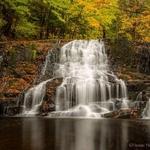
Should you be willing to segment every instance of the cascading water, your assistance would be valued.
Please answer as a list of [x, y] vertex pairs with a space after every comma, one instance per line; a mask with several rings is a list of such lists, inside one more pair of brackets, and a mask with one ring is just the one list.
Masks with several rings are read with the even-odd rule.
[[63, 83], [57, 88], [56, 97], [56, 112], [52, 114], [55, 114], [59, 112], [60, 116], [66, 115], [85, 116], [99, 116], [103, 111], [104, 113], [115, 109], [115, 105], [113, 100], [116, 99], [122, 100], [122, 108], [127, 107], [127, 90], [125, 84], [122, 80], [117, 78], [109, 69], [107, 56], [105, 51], [104, 42], [96, 40], [92, 40], [88, 41], [84, 40], [76, 40], [69, 43], [62, 47], [60, 57], [60, 63], [58, 68], [55, 72], [55, 76], [63, 76]]
[[[115, 104], [115, 100], [118, 100], [122, 102], [121, 108], [127, 107], [127, 90], [125, 84], [122, 80], [117, 78], [109, 69], [107, 56], [105, 51], [104, 42], [96, 40], [75, 40], [63, 46], [60, 50], [60, 59], [58, 64], [55, 63], [53, 72], [55, 77], [62, 77], [63, 81], [61, 85], [57, 88], [56, 95], [55, 105], [56, 111], [50, 114], [50, 116], [77, 116], [96, 117], [100, 117], [102, 113], [106, 113], [107, 112], [112, 111], [116, 108]], [[28, 91], [25, 95], [24, 106], [24, 114], [36, 114], [40, 105], [42, 104], [43, 98], [45, 94], [46, 87], [46, 83], [52, 80], [52, 79], [45, 81], [30, 89]], [[47, 62], [44, 69], [49, 67]]]
[[142, 115], [144, 116], [141, 116], [145, 119], [150, 119], [150, 99], [149, 99], [144, 110]]
[[28, 115], [34, 115], [38, 114], [39, 110], [40, 107], [43, 101], [43, 99], [45, 95], [46, 89], [46, 85], [47, 83], [52, 81], [55, 78], [51, 79], [50, 79], [42, 82], [34, 87], [29, 89], [26, 93], [24, 98], [24, 102], [23, 106], [24, 106], [23, 114]]
[[[39, 84], [31, 88], [25, 93], [24, 100], [23, 109], [24, 107], [22, 114], [25, 115], [34, 115], [39, 114], [40, 111], [39, 110], [43, 102], [44, 97], [46, 92], [46, 84], [49, 82], [54, 81], [52, 80], [59, 78], [57, 77], [52, 78], [54, 73], [52, 73], [56, 70], [54, 68], [57, 61], [58, 63], [59, 55], [59, 49], [58, 45], [59, 43], [56, 44], [54, 48], [49, 51], [47, 57], [46, 55], [46, 59], [40, 75], [38, 79], [36, 82], [40, 82]], [[46, 80], [41, 82], [39, 81], [42, 81], [40, 80]]]

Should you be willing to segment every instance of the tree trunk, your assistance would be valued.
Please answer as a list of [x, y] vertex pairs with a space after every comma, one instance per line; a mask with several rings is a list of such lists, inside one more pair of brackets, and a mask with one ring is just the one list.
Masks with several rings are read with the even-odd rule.
[[103, 28], [103, 36], [102, 36], [104, 40], [106, 37], [106, 31], [104, 26]]
[[13, 10], [7, 10], [5, 6], [3, 4], [2, 9], [2, 13], [4, 17], [4, 19], [7, 23], [2, 27], [0, 32], [0, 36], [3, 35], [10, 37], [14, 36], [13, 35], [11, 27], [12, 28], [14, 14]]

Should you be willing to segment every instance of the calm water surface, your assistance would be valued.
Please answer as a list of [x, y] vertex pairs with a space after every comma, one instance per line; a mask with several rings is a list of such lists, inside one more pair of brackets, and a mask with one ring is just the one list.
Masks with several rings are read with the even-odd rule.
[[101, 120], [97, 119], [60, 119], [38, 118], [0, 118], [0, 150], [129, 150], [150, 150], [150, 120], [136, 120], [132, 121], [126, 120], [119, 120], [105, 119]]

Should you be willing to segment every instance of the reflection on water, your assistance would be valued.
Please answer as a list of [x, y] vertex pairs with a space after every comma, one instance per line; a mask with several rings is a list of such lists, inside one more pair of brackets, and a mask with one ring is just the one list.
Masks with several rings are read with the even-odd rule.
[[121, 123], [121, 148], [122, 150], [126, 150], [127, 148], [127, 143], [126, 145], [128, 138], [128, 124], [124, 119]]
[[23, 141], [22, 148], [25, 147], [27, 146], [25, 145], [29, 145], [30, 148], [34, 150], [41, 150], [43, 147], [43, 139], [44, 141], [43, 137], [44, 129], [43, 123], [42, 121], [38, 121], [38, 118], [34, 118], [34, 121], [32, 123], [25, 119], [24, 119], [22, 124], [23, 128], [23, 132], [22, 141]]
[[[124, 120], [120, 121], [106, 120], [72, 120], [70, 125], [67, 121], [63, 124], [62, 125], [61, 121], [57, 120], [56, 123], [56, 129], [55, 127], [56, 132], [55, 135], [56, 141], [59, 141], [59, 144], [55, 145], [55, 149], [64, 150], [126, 150], [128, 145], [128, 122]], [[68, 135], [73, 134], [73, 137]]]
[[[127, 121], [129, 120], [110, 120], [106, 119], [102, 120], [94, 119], [59, 119], [37, 118], [0, 118], [0, 150], [129, 150], [146, 150], [150, 149], [150, 147], [146, 148], [146, 144], [150, 144], [150, 120]], [[145, 147], [138, 148], [135, 146], [143, 146]]]

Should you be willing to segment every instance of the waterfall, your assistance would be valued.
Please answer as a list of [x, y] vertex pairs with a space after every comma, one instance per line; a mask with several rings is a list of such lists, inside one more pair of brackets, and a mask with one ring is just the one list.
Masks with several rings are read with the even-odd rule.
[[[109, 68], [108, 61], [105, 49], [104, 42], [96, 40], [89, 40], [91, 41], [83, 40], [75, 40], [65, 45], [61, 48], [60, 61], [59, 66], [57, 70], [55, 70], [55, 75], [63, 77], [63, 83], [57, 88], [56, 97], [56, 112], [62, 112], [61, 115], [68, 114], [81, 110], [82, 113], [83, 111], [91, 113], [84, 113], [92, 116], [95, 111], [100, 109], [107, 110], [114, 110], [115, 106], [113, 100], [118, 99], [122, 102], [122, 108], [128, 108], [127, 101], [127, 89], [125, 84], [123, 80], [119, 79], [111, 72]], [[114, 84], [115, 86], [115, 93], [117, 94], [113, 94], [114, 90]], [[90, 109], [94, 107], [94, 111]], [[112, 99], [112, 95], [114, 95], [113, 97]]]
[[148, 119], [150, 119], [150, 97], [149, 99], [144, 110], [142, 116], [143, 114], [143, 118]]
[[23, 107], [24, 105], [23, 114], [28, 115], [35, 115], [39, 113], [40, 106], [42, 105], [43, 99], [45, 95], [46, 91], [46, 85], [47, 83], [52, 81], [54, 78], [44, 81], [37, 85], [29, 89], [25, 94], [24, 98], [24, 102]]
[[[42, 73], [43, 76], [47, 70], [52, 67], [53, 69], [53, 77], [60, 77], [64, 79], [61, 85], [57, 87], [56, 91], [55, 106], [56, 111], [50, 114], [50, 116], [56, 115], [59, 116], [81, 116], [96, 117], [100, 117], [100, 114], [105, 113], [111, 111], [115, 109], [115, 100], [118, 99], [122, 102], [122, 108], [127, 107], [127, 91], [126, 86], [123, 80], [117, 78], [109, 68], [108, 61], [105, 49], [104, 42], [96, 40], [75, 40], [63, 46], [60, 50], [60, 58], [58, 64], [55, 61], [47, 60], [52, 58], [50, 53], [47, 55], [45, 64]], [[37, 114], [38, 110], [42, 103], [45, 95], [47, 82], [54, 80], [52, 78], [48, 80], [44, 81], [30, 89], [26, 92], [24, 102], [24, 114]], [[52, 62], [49, 67], [48, 62]]]

